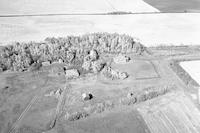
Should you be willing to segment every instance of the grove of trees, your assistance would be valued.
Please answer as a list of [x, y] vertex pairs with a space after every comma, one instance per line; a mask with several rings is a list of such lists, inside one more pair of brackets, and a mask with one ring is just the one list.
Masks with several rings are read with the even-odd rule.
[[46, 38], [44, 42], [39, 43], [35, 42], [21, 43], [17, 42], [11, 45], [7, 45], [0, 48], [0, 69], [5, 70], [22, 71], [26, 70], [35, 63], [39, 63], [44, 61], [48, 61], [52, 62], [57, 61], [61, 59], [66, 63], [81, 63], [81, 60], [83, 60], [84, 56], [89, 50], [94, 49], [98, 51], [98, 53], [133, 53], [138, 55], [142, 54], [145, 49], [141, 44], [135, 41], [135, 39], [130, 36], [126, 35], [122, 35], [115, 33], [112, 34], [108, 33], [94, 33], [90, 34], [86, 34], [81, 36], [69, 36], [60, 38], [50, 37]]

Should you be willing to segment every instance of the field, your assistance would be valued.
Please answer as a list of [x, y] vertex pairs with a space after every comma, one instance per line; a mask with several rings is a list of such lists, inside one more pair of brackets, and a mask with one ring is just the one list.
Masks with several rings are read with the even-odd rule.
[[[96, 128], [100, 131], [118, 132], [129, 132], [134, 129], [139, 132], [144, 132], [144, 128], [146, 125], [137, 112], [134, 108], [127, 106], [121, 106], [129, 104], [129, 101], [127, 101], [126, 96], [129, 92], [140, 93], [146, 88], [153, 87], [170, 86], [174, 84], [173, 81], [166, 81], [164, 77], [159, 76], [165, 74], [160, 71], [160, 67], [154, 61], [137, 59], [136, 57], [132, 56], [133, 61], [128, 64], [120, 65], [115, 65], [112, 63], [114, 69], [128, 72], [130, 76], [129, 78], [122, 81], [120, 80], [111, 80], [103, 78], [101, 75], [89, 75], [73, 81], [66, 83], [71, 85], [70, 86], [66, 93], [66, 98], [64, 104], [61, 104], [62, 109], [58, 112], [62, 117], [57, 119], [55, 130], [59, 131], [61, 129], [66, 131], [70, 130], [73, 132], [81, 131], [93, 132]], [[49, 130], [52, 121], [54, 121], [58, 106], [59, 100], [52, 96], [47, 96], [51, 91], [55, 91], [62, 88], [66, 85], [65, 77], [62, 75], [52, 75], [51, 69], [57, 65], [46, 67], [44, 67], [41, 72], [24, 72], [23, 74], [10, 72], [1, 73], [0, 77], [1, 79], [1, 108], [0, 117], [1, 115], [0, 131], [5, 132], [14, 131], [22, 133], [32, 132], [34, 133]], [[81, 111], [86, 108], [93, 109], [88, 113], [89, 117], [85, 119], [72, 122], [66, 121], [65, 116], [67, 112], [72, 114]], [[80, 98], [82, 93], [87, 92], [93, 93], [94, 98], [90, 101], [85, 103]], [[125, 121], [123, 122], [128, 128], [120, 127], [123, 125], [115, 124], [114, 116], [116, 120]], [[107, 112], [109, 115], [102, 116], [101, 112]], [[134, 127], [130, 126], [133, 121], [136, 125]], [[108, 124], [114, 125], [111, 127], [104, 127]], [[103, 121], [101, 126], [97, 121]], [[132, 108], [128, 112], [125, 108]], [[65, 122], [70, 124], [67, 126], [65, 126]], [[123, 114], [126, 114], [128, 121]], [[105, 102], [107, 106], [102, 106]], [[87, 123], [93, 123], [93, 126]], [[94, 128], [88, 130], [89, 127]], [[111, 112], [113, 109], [114, 113]]]
[[1, 0], [0, 3], [0, 9], [1, 9], [0, 13], [1, 15], [14, 14], [64, 14], [62, 13], [69, 14], [78, 13], [82, 14], [87, 13], [104, 13], [120, 11], [131, 12], [160, 12], [157, 9], [149, 5], [143, 1], [141, 0], [133, 0], [135, 1], [128, 0], [124, 0], [123, 2], [119, 0], [100, 0], [102, 1], [96, 0], [83, 0], [85, 1], [80, 0], [68, 1], [70, 0], [65, 1], [61, 0], [50, 0], [52, 1], [44, 0], [40, 0], [36, 1], [32, 0], [24, 0], [18, 1], [14, 3], [13, 2], [12, 0]]
[[[38, 129], [43, 128], [44, 128], [45, 124], [44, 121], [48, 122], [48, 120], [52, 117], [50, 117], [44, 112], [43, 111], [47, 109], [49, 109], [51, 113], [51, 109], [55, 107], [57, 102], [55, 99], [54, 99], [47, 101], [43, 101], [46, 99], [42, 99], [42, 97], [47, 90], [55, 89], [63, 86], [63, 78], [60, 79], [59, 82], [60, 83], [52, 81], [55, 79], [46, 76], [48, 75], [44, 72], [39, 74], [33, 73], [23, 73], [25, 74], [13, 73], [1, 74], [1, 88], [0, 113], [1, 119], [0, 132], [8, 132], [13, 130], [24, 122], [28, 121], [29, 117], [29, 116], [33, 116], [31, 120], [35, 126], [38, 126]], [[33, 112], [37, 112], [40, 111], [35, 117], [32, 113]], [[39, 102], [41, 106], [39, 108], [38, 106], [38, 102]], [[45, 118], [47, 119], [42, 120], [41, 117]], [[43, 123], [38, 123], [41, 121]], [[54, 82], [54, 84], [51, 83]], [[33, 104], [34, 106], [31, 105]]]
[[0, 29], [2, 34], [0, 36], [0, 42], [5, 45], [9, 42], [14, 41], [43, 41], [47, 37], [64, 37], [68, 35], [79, 35], [87, 33], [100, 32], [105, 32], [127, 34], [133, 37], [137, 37], [145, 46], [157, 46], [162, 44], [169, 45], [198, 45], [200, 41], [199, 42], [200, 22], [200, 14], [187, 13], [189, 14], [154, 14], [132, 15], [98, 15], [98, 18], [94, 15], [79, 15], [57, 16], [39, 17], [0, 18]]
[[[84, 1], [78, 0], [73, 1], [53, 0], [49, 1], [45, 0], [40, 1], [28, 0], [30, 1], [24, 0], [18, 1], [13, 3], [12, 0], [0, 0], [0, 15], [4, 16], [9, 15], [36, 15], [38, 16], [2, 17], [0, 19], [0, 29], [1, 33], [0, 38], [0, 45], [5, 45], [10, 42], [17, 41], [42, 41], [49, 36], [62, 37], [73, 34], [74, 35], [97, 32], [104, 32], [128, 34], [139, 39], [144, 44], [147, 46], [170, 45], [199, 45], [199, 37], [198, 37], [200, 29], [199, 22], [200, 24], [200, 17], [198, 13], [174, 13], [177, 12], [183, 12], [186, 10], [189, 12], [197, 12], [199, 9], [199, 0], [185, 1], [187, 0], [164, 0], [160, 1], [154, 0], [124, 0], [123, 2], [119, 0], [88, 0]], [[94, 15], [100, 13], [113, 13], [115, 12], [147, 13], [147, 14], [111, 15]], [[171, 12], [169, 13], [159, 14], [160, 10], [162, 12]], [[55, 16], [56, 14], [60, 14], [60, 16]], [[42, 14], [47, 16], [39, 16]], [[48, 15], [52, 13], [52, 17]], [[150, 14], [156, 12], [156, 14]]]
[[[125, 107], [127, 108], [120, 109], [118, 108], [112, 111], [106, 112], [103, 114], [98, 114], [82, 120], [76, 121], [74, 123], [70, 122], [66, 123], [67, 126], [62, 126], [61, 124], [59, 128], [65, 128], [62, 130], [68, 131], [71, 133], [75, 133], [80, 132], [78, 133], [83, 133], [87, 132], [88, 133], [100, 133], [104, 132], [115, 133], [120, 133], [125, 132], [130, 133], [128, 132], [137, 133], [149, 133], [149, 128], [148, 130], [147, 126], [141, 116], [136, 109], [134, 109], [130, 107]], [[53, 131], [51, 132], [47, 132], [49, 133], [53, 133]], [[108, 126], [111, 125], [113, 126]]]
[[138, 60], [133, 60], [135, 61], [131, 61], [133, 62], [125, 65], [121, 64], [117, 64], [113, 63], [112, 66], [112, 67], [121, 71], [126, 70], [126, 72], [130, 74], [129, 77], [137, 80], [148, 79], [160, 78], [160, 76], [158, 72], [157, 73], [157, 68], [155, 66], [152, 62], [147, 60], [148, 61], [142, 60], [144, 61]]
[[60, 14], [64, 13], [68, 14], [79, 13], [83, 14], [86, 13], [104, 13], [120, 11], [127, 12], [139, 13], [140, 12], [199, 12], [200, 8], [200, 1], [198, 0], [162, 0], [163, 1], [155, 0], [133, 0], [135, 1], [129, 0], [124, 0], [123, 2], [119, 0], [104, 0], [100, 1], [96, 0], [83, 0], [85, 1], [77, 0], [73, 1], [53, 0], [49, 1], [45, 0], [41, 1], [41, 0], [36, 1], [32, 0], [26, 1], [28, 0], [23, 0], [13, 3], [12, 0], [1, 0], [0, 3], [0, 10], [1, 8], [0, 14], [2, 15], [13, 14]]
[[156, 8], [162, 12], [199, 12], [200, 10], [200, 1], [198, 0], [189, 0], [191, 1], [185, 0], [161, 0], [163, 1], [157, 0], [143, 0], [147, 3]]
[[149, 104], [145, 104], [138, 107], [139, 113], [140, 111], [142, 115], [150, 130], [150, 132], [155, 133], [162, 133], [175, 132], [182, 133], [195, 132], [199, 132], [200, 128], [199, 123], [200, 125], [200, 112], [196, 110], [198, 110], [191, 102], [186, 96], [180, 93], [175, 93], [177, 94], [173, 94], [167, 95], [161, 99], [156, 101], [152, 101], [149, 107]]
[[[61, 64], [57, 64], [44, 67], [40, 70], [35, 72], [4, 72], [0, 74], [1, 84], [1, 109], [0, 114], [1, 120], [0, 127], [0, 131], [4, 133], [10, 132], [23, 133], [39, 133], [43, 132], [50, 133], [60, 133], [69, 131], [73, 133], [80, 132], [80, 133], [107, 132], [112, 133], [121, 132], [152, 133], [173, 131], [182, 132], [195, 132], [199, 131], [199, 112], [197, 103], [197, 90], [191, 87], [188, 89], [187, 84], [181, 81], [175, 72], [170, 68], [171, 59], [184, 59], [198, 57], [199, 51], [191, 47], [172, 47], [168, 52], [172, 50], [182, 54], [172, 55], [168, 54], [160, 56], [159, 50], [163, 51], [168, 49], [162, 47], [157, 49], [153, 48], [147, 49], [155, 54], [150, 55], [136, 56], [128, 53], [132, 60], [125, 64], [117, 64], [112, 61], [115, 54], [101, 55], [102, 59], [107, 59], [112, 68], [129, 74], [128, 78], [124, 80], [114, 80], [103, 77], [101, 74], [86, 74], [75, 80], [68, 81], [63, 74], [58, 75], [56, 71], [51, 71], [59, 69]], [[93, 99], [88, 101], [83, 101], [81, 95], [85, 92], [89, 92], [93, 95]], [[50, 96], [51, 92], [55, 92], [61, 88], [64, 92], [57, 96]], [[128, 98], [126, 94], [133, 93], [133, 98]]]
[[199, 69], [200, 65], [200, 61], [196, 60], [198, 61], [190, 61], [180, 62], [180, 66], [183, 67], [184, 70], [188, 73], [189, 73], [190, 76], [199, 84], [200, 84], [200, 73]]
[[[0, 0], [0, 93], [0, 133], [97, 133], [196, 133], [200, 132], [200, 110], [198, 94], [198, 87], [200, 83], [200, 71], [198, 70], [200, 63], [200, 14], [196, 13], [200, 11], [200, 0], [194, 0], [189, 1], [183, 0], [164, 0], [160, 1], [156, 0], [73, 0], [22, 0], [18, 1], [8, 0]], [[131, 59], [122, 63], [118, 63], [114, 60], [121, 53], [122, 58], [127, 56]], [[7, 44], [15, 42], [21, 42], [11, 46]], [[75, 73], [76, 76], [69, 77]]]

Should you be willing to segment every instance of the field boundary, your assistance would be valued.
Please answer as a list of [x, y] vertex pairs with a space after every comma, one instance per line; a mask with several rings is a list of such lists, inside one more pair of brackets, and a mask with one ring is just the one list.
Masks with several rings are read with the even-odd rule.
[[157, 68], [151, 60], [147, 60], [151, 65], [153, 67], [154, 71], [156, 74], [156, 76], [150, 77], [139, 78], [135, 78], [135, 80], [144, 80], [153, 79], [157, 79], [161, 78], [161, 77], [157, 69]]
[[200, 12], [134, 12], [136, 13], [132, 12], [110, 12], [106, 13], [69, 13], [53, 14], [12, 14], [4, 15], [0, 15], [0, 18], [15, 17], [34, 17], [45, 16], [43, 17], [48, 16], [74, 16], [72, 15], [77, 16], [86, 16], [90, 15], [93, 16], [98, 15], [96, 16], [101, 15], [99, 16], [104, 15], [108, 16], [119, 15], [133, 15], [148, 14], [178, 14], [176, 13], [183, 14], [192, 14], [190, 13], [196, 14], [200, 14]]
[[198, 86], [199, 85], [190, 75], [190, 74], [185, 71], [183, 67], [180, 66], [180, 62], [182, 62], [182, 60], [172, 60], [172, 64], [171, 62], [170, 65], [171, 68], [177, 75], [186, 85], [190, 85], [190, 84], [194, 86]]

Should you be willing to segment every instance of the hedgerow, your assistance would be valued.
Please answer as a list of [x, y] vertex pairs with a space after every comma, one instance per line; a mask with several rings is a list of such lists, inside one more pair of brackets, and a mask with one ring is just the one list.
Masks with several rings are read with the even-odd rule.
[[0, 49], [0, 69], [4, 70], [23, 71], [28, 69], [32, 64], [40, 62], [48, 61], [53, 62], [62, 59], [65, 63], [69, 63], [73, 64], [80, 63], [84, 56], [89, 50], [94, 49], [101, 53], [133, 53], [138, 55], [142, 54], [145, 49], [141, 44], [135, 41], [135, 39], [130, 36], [126, 35], [121, 35], [116, 33], [112, 34], [106, 33], [94, 33], [90, 34], [86, 34], [81, 36], [69, 36], [60, 38], [50, 37], [46, 38], [44, 42], [37, 43], [37, 42], [20, 43], [18, 42], [12, 45], [8, 45], [4, 46]]

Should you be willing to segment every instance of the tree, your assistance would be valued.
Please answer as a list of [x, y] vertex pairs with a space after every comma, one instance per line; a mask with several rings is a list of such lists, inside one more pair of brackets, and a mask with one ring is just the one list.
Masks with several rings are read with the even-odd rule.
[[44, 61], [51, 61], [49, 62], [57, 61], [60, 59], [64, 60], [65, 63], [69, 63], [78, 64], [82, 62], [84, 57], [88, 51], [92, 49], [96, 49], [100, 53], [105, 53], [103, 52], [110, 53], [131, 53], [140, 54], [144, 51], [144, 47], [139, 43], [134, 42], [134, 38], [127, 35], [120, 35], [116, 33], [112, 34], [106, 33], [93, 33], [91, 34], [87, 34], [80, 36], [69, 36], [62, 38], [49, 37], [45, 39], [45, 42], [39, 43], [35, 42], [23, 43], [16, 42], [15, 44], [11, 45], [3, 46], [0, 50], [0, 63], [4, 70], [10, 70], [21, 71], [25, 70], [29, 67], [34, 63]]

